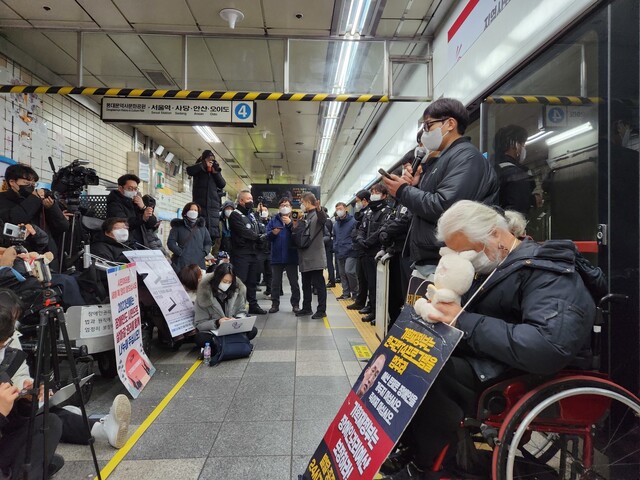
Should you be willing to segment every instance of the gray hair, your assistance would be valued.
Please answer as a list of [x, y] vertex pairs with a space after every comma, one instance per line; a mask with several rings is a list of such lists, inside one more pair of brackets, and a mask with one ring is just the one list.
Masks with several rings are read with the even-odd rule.
[[239, 202], [244, 195], [245, 194], [251, 194], [251, 191], [246, 189], [244, 190], [239, 191], [237, 195], [236, 202]]
[[519, 237], [524, 237], [526, 233], [526, 227], [528, 222], [523, 214], [517, 211], [511, 210], [505, 210], [505, 217], [507, 221], [509, 230], [514, 236]]
[[506, 219], [502, 215], [492, 208], [481, 203], [468, 200], [462, 200], [457, 202], [442, 214], [437, 223], [437, 236], [438, 240], [443, 241], [456, 232], [462, 232], [472, 242], [477, 242], [486, 243], [495, 229], [501, 229], [509, 231], [509, 227]]

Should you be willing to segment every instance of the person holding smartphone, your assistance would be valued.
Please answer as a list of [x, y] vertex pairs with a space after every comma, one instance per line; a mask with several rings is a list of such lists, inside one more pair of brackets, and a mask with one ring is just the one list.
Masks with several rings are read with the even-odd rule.
[[222, 175], [222, 169], [214, 153], [210, 150], [204, 150], [194, 165], [187, 167], [186, 173], [193, 178], [192, 201], [202, 207], [202, 216], [204, 219], [213, 244], [220, 236], [220, 227], [221, 191], [226, 186], [226, 182]]
[[107, 197], [107, 218], [117, 217], [126, 219], [129, 227], [129, 239], [133, 246], [144, 248], [145, 244], [144, 235], [142, 229], [143, 226], [152, 230], [155, 228], [158, 221], [153, 212], [153, 208], [146, 206], [139, 191], [140, 178], [132, 174], [126, 174], [117, 179], [118, 189], [111, 192]]
[[300, 289], [298, 281], [298, 253], [291, 240], [293, 224], [291, 202], [289, 198], [283, 197], [279, 202], [279, 213], [270, 220], [266, 228], [267, 237], [271, 244], [271, 262], [272, 276], [271, 295], [272, 305], [268, 313], [275, 313], [279, 311], [280, 295], [282, 288], [282, 276], [285, 271], [291, 288], [292, 294], [290, 299], [293, 313], [300, 311], [299, 305], [300, 299]]

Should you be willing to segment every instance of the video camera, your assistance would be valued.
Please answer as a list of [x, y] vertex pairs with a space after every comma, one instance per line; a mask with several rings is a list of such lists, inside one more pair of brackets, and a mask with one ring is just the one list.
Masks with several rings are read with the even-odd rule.
[[99, 178], [95, 169], [86, 167], [89, 161], [76, 159], [69, 165], [60, 169], [56, 173], [51, 157], [48, 157], [54, 174], [51, 186], [53, 191], [57, 192], [66, 197], [78, 197], [82, 189], [86, 186], [99, 184]]

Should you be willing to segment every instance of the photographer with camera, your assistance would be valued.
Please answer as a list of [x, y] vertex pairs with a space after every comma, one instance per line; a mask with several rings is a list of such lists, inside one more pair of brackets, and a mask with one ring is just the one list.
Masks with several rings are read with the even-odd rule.
[[48, 243], [47, 250], [54, 254], [54, 259], [51, 269], [58, 270], [58, 248], [54, 239], [63, 233], [69, 230], [69, 222], [58, 202], [49, 190], [34, 188], [39, 179], [38, 175], [30, 166], [23, 164], [16, 164], [8, 167], [5, 173], [5, 182], [8, 188], [6, 191], [0, 192], [0, 218], [5, 222], [15, 224], [30, 224], [38, 226], [48, 234]]
[[[34, 385], [34, 381], [29, 375], [29, 370], [15, 328], [22, 315], [22, 306], [17, 296], [9, 290], [0, 289], [0, 427], [2, 434], [0, 438], [0, 470], [6, 475], [11, 471], [9, 478], [21, 478], [20, 470], [24, 460], [24, 448], [27, 437], [31, 403]], [[108, 414], [101, 417], [89, 419], [90, 435], [79, 408], [74, 406], [57, 407], [53, 405], [48, 416], [40, 414], [35, 417], [36, 428], [32, 444], [31, 457], [32, 472], [29, 478], [37, 479], [50, 477], [64, 465], [64, 459], [54, 453], [59, 442], [81, 445], [88, 445], [90, 436], [108, 443], [115, 448], [121, 448], [127, 440], [131, 413], [131, 406], [127, 396], [120, 394], [115, 397]], [[43, 456], [42, 444], [46, 437], [49, 470], [42, 475]], [[39, 401], [44, 400], [44, 388], [41, 384], [38, 396]], [[42, 427], [45, 423], [47, 427], [42, 435]], [[21, 395], [17, 399], [16, 391]]]
[[[20, 349], [15, 334], [15, 325], [22, 312], [19, 300], [15, 294], [8, 290], [0, 290], [0, 478], [20, 478], [24, 477], [23, 468], [29, 425], [30, 402], [22, 395], [20, 390], [28, 386], [28, 370], [24, 362], [26, 357]], [[62, 457], [54, 453], [62, 434], [62, 421], [50, 412], [46, 418], [47, 430], [45, 434], [42, 430], [45, 422], [45, 415], [38, 415], [35, 420], [35, 434], [32, 440], [31, 459], [31, 469], [28, 476], [29, 480], [40, 480], [49, 477], [53, 470], [58, 470], [63, 463]], [[44, 456], [45, 451], [43, 448], [45, 439], [47, 443], [46, 465], [50, 465], [48, 472], [43, 472]], [[54, 454], [57, 460], [53, 462]]]
[[[13, 235], [3, 234], [0, 238], [0, 253], [3, 257], [0, 267], [10, 267], [12, 273], [2, 271], [0, 275], [0, 286], [6, 286], [16, 292], [24, 298], [31, 299], [42, 291], [40, 283], [32, 276], [30, 265], [33, 259], [42, 255], [48, 258], [50, 268], [55, 258], [52, 252], [47, 252], [49, 237], [43, 230], [34, 225], [29, 224], [23, 225], [14, 225], [10, 232]], [[86, 304], [78, 283], [75, 277], [63, 274], [52, 274], [52, 286], [60, 288], [62, 295], [62, 301], [65, 306], [81, 306]], [[4, 222], [0, 219], [0, 231], [10, 233], [4, 227]]]
[[142, 230], [143, 226], [150, 230], [154, 230], [158, 221], [153, 212], [153, 208], [145, 205], [143, 199], [138, 190], [140, 182], [140, 178], [132, 174], [127, 174], [118, 178], [118, 189], [111, 192], [107, 197], [107, 218], [117, 217], [120, 218], [126, 218], [129, 226], [129, 237], [130, 241], [144, 247], [145, 245], [144, 235]]
[[221, 168], [214, 154], [211, 150], [204, 150], [201, 156], [194, 165], [187, 167], [186, 171], [189, 176], [193, 177], [193, 192], [192, 201], [202, 207], [202, 215], [205, 220], [213, 245], [220, 236], [219, 224], [220, 220], [221, 197], [220, 193], [226, 185], [226, 181], [221, 174]]

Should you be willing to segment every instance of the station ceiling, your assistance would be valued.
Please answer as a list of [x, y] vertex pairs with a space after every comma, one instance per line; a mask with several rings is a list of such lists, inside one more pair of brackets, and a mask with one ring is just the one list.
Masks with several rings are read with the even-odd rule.
[[[0, 35], [54, 74], [57, 82], [44, 78], [49, 83], [77, 85], [78, 31], [83, 32], [83, 86], [183, 89], [186, 70], [187, 88], [193, 90], [284, 91], [284, 55], [286, 38], [334, 39], [342, 37], [341, 22], [350, 0], [1, 0], [0, 5]], [[308, 102], [263, 102], [257, 104], [257, 125], [253, 128], [213, 128], [222, 143], [208, 145], [190, 126], [166, 126], [132, 125], [186, 163], [192, 164], [204, 148], [213, 148], [221, 158], [231, 161], [230, 190], [238, 190], [251, 183], [263, 183], [271, 175], [276, 183], [297, 183], [310, 180], [315, 152], [320, 140], [320, 104]], [[436, 28], [433, 15], [451, 7], [451, 0], [352, 0], [372, 2], [372, 13], [366, 26], [365, 37], [389, 39], [389, 52], [393, 55], [414, 55], [424, 47], [424, 40]], [[385, 108], [375, 104], [349, 104], [344, 113], [326, 169], [336, 169], [349, 157], [362, 132]], [[233, 30], [218, 14], [223, 8], [237, 8], [245, 14]], [[182, 59], [186, 37], [188, 59], [186, 68]]]

